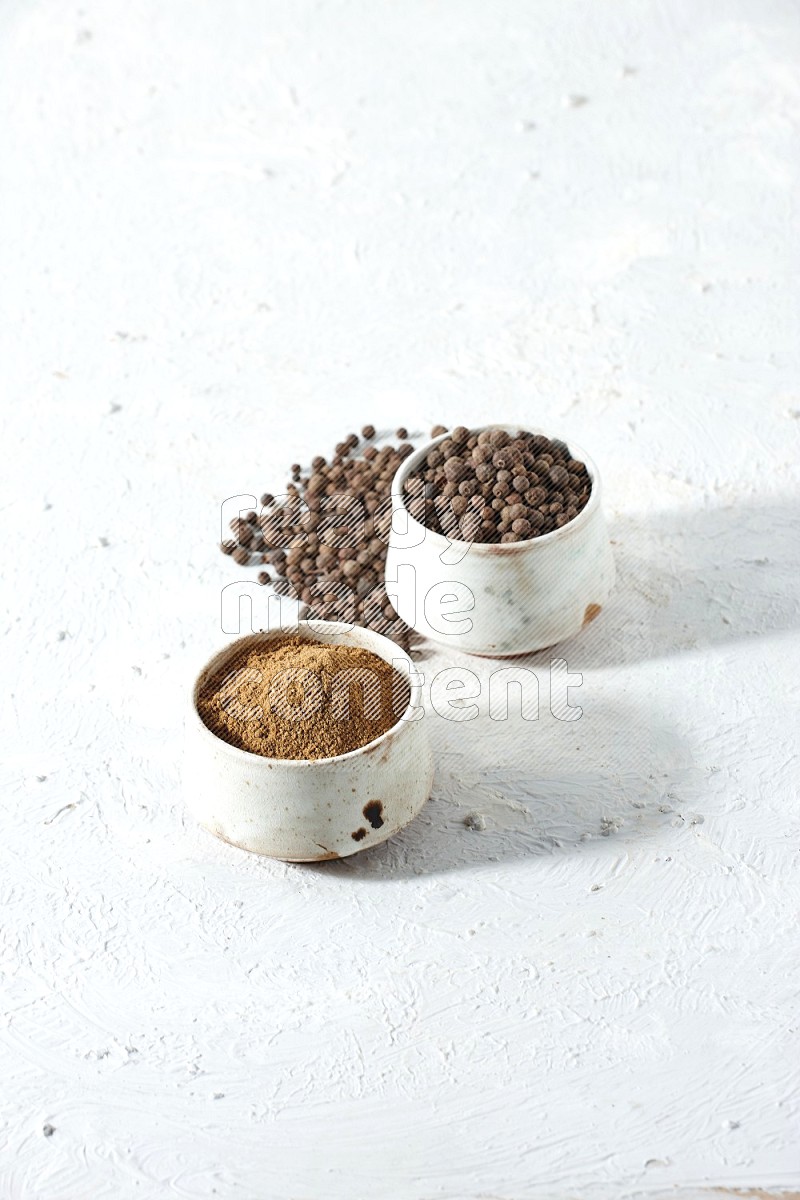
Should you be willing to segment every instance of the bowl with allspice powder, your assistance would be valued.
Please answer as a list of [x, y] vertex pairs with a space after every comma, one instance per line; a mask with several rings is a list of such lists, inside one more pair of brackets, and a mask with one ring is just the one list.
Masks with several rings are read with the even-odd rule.
[[487, 656], [513, 656], [545, 648], [570, 638], [598, 616], [612, 589], [615, 568], [601, 503], [601, 480], [595, 464], [573, 443], [516, 425], [491, 425], [474, 429], [458, 426], [424, 444], [402, 462], [392, 484], [392, 522], [386, 562], [386, 588], [401, 619], [418, 633], [450, 648]]
[[295, 629], [260, 632], [239, 638], [214, 655], [197, 676], [191, 695], [186, 730], [184, 789], [187, 806], [202, 826], [220, 838], [242, 849], [287, 861], [304, 862], [340, 858], [385, 841], [412, 820], [426, 802], [432, 786], [433, 765], [413, 663], [401, 647], [375, 631], [344, 623], [299, 620]]

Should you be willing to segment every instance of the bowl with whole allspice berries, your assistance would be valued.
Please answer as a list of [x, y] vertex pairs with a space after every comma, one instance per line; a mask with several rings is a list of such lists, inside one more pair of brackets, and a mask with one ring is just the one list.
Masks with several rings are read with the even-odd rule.
[[386, 562], [386, 588], [402, 621], [417, 633], [452, 650], [496, 657], [512, 656], [550, 647], [575, 635], [598, 616], [614, 584], [614, 563], [601, 503], [601, 483], [596, 466], [573, 444], [516, 426], [496, 425], [475, 429], [457, 427], [432, 439], [402, 461], [392, 484], [393, 515]]
[[412, 660], [396, 643], [374, 631], [340, 622], [299, 621], [291, 634], [279, 630], [242, 636], [215, 655], [200, 672], [191, 694], [186, 734], [184, 789], [188, 808], [205, 828], [236, 847], [288, 861], [307, 862], [340, 858], [385, 841], [415, 817], [431, 793], [433, 767]]

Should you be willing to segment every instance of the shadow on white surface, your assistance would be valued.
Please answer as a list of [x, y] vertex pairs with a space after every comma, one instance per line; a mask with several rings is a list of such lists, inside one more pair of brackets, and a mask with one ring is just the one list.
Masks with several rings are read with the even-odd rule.
[[574, 724], [562, 723], [548, 716], [532, 723], [511, 720], [490, 730], [492, 755], [487, 754], [487, 727], [482, 721], [461, 725], [431, 720], [437, 768], [431, 800], [414, 822], [389, 842], [340, 861], [303, 867], [358, 878], [398, 878], [486, 867], [512, 860], [580, 854], [599, 838], [624, 843], [650, 837], [666, 825], [686, 826], [703, 820], [693, 809], [699, 781], [687, 743], [660, 715], [615, 704], [599, 705]]
[[[800, 537], [800, 503], [787, 499], [768, 504], [739, 504], [700, 511], [668, 511], [642, 515], [625, 515], [609, 521], [617, 568], [617, 582], [603, 613], [577, 636], [556, 648], [575, 671], [610, 667], [665, 657], [800, 628]], [[534, 667], [550, 661], [550, 650], [529, 656]]]

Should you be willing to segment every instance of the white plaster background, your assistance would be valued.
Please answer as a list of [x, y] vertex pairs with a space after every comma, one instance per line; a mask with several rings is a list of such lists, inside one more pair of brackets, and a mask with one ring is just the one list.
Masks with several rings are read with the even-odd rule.
[[[0, 370], [4, 423], [2, 934], [0, 1196], [17, 1200], [238, 1197], [244, 1200], [508, 1200], [710, 1195], [710, 1187], [800, 1188], [798, 1040], [797, 549], [798, 476], [797, 225], [800, 15], [792, 0], [644, 0], [210, 2], [7, 0], [0, 13]], [[237, 572], [215, 549], [220, 501], [234, 493], [276, 488], [289, 461], [308, 458], [368, 419], [385, 427], [493, 419], [536, 422], [586, 445], [603, 469], [620, 581], [609, 609], [564, 652], [583, 677], [581, 722], [561, 725], [546, 710], [547, 655], [535, 656], [546, 702], [538, 724], [430, 721], [439, 772], [425, 816], [383, 849], [320, 869], [261, 862], [212, 839], [184, 817], [179, 791], [182, 706], [192, 673], [220, 642], [218, 594]], [[473, 811], [486, 815], [484, 833], [463, 826]]]

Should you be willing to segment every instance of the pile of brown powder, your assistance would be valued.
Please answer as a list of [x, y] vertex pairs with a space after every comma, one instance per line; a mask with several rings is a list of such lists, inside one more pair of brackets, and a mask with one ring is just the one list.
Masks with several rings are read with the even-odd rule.
[[243, 649], [240, 655], [204, 681], [197, 701], [198, 712], [205, 725], [218, 737], [246, 751], [277, 759], [320, 759], [350, 752], [380, 737], [398, 721], [409, 704], [410, 683], [397, 669], [371, 652], [360, 648], [311, 641], [292, 634], [269, 641], [262, 646]]

